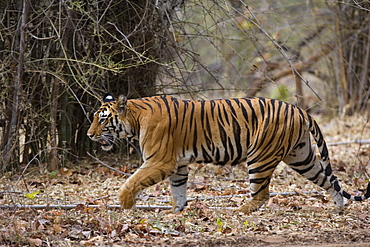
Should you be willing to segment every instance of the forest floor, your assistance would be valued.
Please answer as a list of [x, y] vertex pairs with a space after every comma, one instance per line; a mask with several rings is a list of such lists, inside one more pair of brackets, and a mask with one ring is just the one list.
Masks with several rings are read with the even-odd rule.
[[[209, 165], [191, 165], [191, 173], [188, 186], [188, 197], [193, 199], [182, 213], [173, 214], [169, 209], [171, 200], [168, 182], [164, 181], [143, 191], [137, 199], [137, 208], [133, 210], [123, 210], [108, 206], [117, 204], [117, 191], [127, 177], [104, 166], [95, 160], [91, 159], [68, 165], [56, 172], [47, 172], [45, 164], [24, 165], [20, 171], [6, 174], [1, 178], [0, 189], [0, 206], [11, 205], [31, 205], [31, 207], [14, 207], [0, 209], [0, 246], [133, 246], [337, 246], [370, 246], [370, 201], [361, 202], [349, 202], [343, 211], [336, 208], [328, 194], [299, 175], [283, 164], [279, 165], [274, 175], [270, 191], [277, 193], [258, 211], [247, 215], [232, 211], [248, 199], [249, 185], [247, 168], [243, 165], [234, 168]], [[370, 144], [351, 144], [345, 143], [361, 140], [370, 140], [370, 125], [364, 117], [356, 116], [343, 119], [318, 119], [329, 146], [334, 173], [340, 178], [342, 186], [351, 194], [360, 194], [369, 180], [370, 162]], [[98, 156], [105, 163], [123, 172], [134, 173], [140, 161], [119, 159], [111, 156]]]

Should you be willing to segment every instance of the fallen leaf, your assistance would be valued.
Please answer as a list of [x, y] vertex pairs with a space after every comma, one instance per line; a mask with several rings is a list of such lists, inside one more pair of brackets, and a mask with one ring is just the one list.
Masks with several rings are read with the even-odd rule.
[[91, 245], [103, 245], [104, 243], [104, 237], [102, 236], [95, 236], [97, 237], [92, 237], [91, 239], [84, 241], [79, 242], [81, 243], [81, 244], [86, 246]]
[[140, 223], [138, 224], [134, 227], [142, 231], [146, 232], [148, 228], [148, 224], [146, 223]]
[[82, 233], [81, 231], [82, 235], [86, 237], [86, 238], [90, 238], [91, 236], [91, 231], [82, 231]]
[[30, 199], [34, 199], [37, 195], [38, 194], [40, 193], [40, 190], [37, 190], [37, 191], [30, 193], [24, 193], [24, 196]]
[[22, 220], [15, 220], [14, 225], [21, 230], [25, 230], [30, 225], [29, 222]]
[[232, 229], [230, 227], [226, 227], [222, 232], [223, 234], [227, 234], [232, 232]]
[[82, 230], [82, 226], [78, 225], [73, 225], [70, 232], [67, 234], [71, 237], [77, 239], [79, 238], [81, 233], [83, 229]]
[[71, 170], [67, 168], [64, 167], [59, 169], [59, 173], [64, 177], [69, 177], [73, 174], [72, 170]]
[[41, 246], [42, 244], [42, 240], [38, 238], [30, 238], [28, 239], [29, 243], [31, 243], [33, 245], [37, 246]]
[[52, 226], [55, 233], [59, 233], [65, 230], [65, 229], [61, 227], [61, 226], [57, 224], [53, 224], [53, 226]]
[[370, 216], [366, 214], [360, 214], [358, 217], [363, 220], [364, 220]]

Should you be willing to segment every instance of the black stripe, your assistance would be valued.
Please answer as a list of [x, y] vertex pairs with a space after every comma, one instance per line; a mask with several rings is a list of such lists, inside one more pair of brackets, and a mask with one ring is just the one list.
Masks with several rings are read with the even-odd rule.
[[323, 161], [327, 161], [328, 159], [328, 151], [325, 141], [324, 142], [323, 141], [324, 145], [321, 153], [320, 154], [322, 158]]
[[370, 183], [368, 183], [368, 184], [365, 195], [364, 196], [366, 199], [370, 197]]
[[186, 165], [180, 165], [182, 166], [178, 166], [177, 169], [178, 170], [182, 169], [183, 168], [188, 166]]
[[[319, 171], [312, 177], [308, 178], [310, 181], [313, 181], [317, 179], [322, 172], [323, 171], [322, 166]], [[314, 166], [313, 164], [312, 168]], [[325, 182], [325, 181], [326, 180], [322, 181]]]
[[266, 183], [262, 186], [261, 186], [259, 190], [253, 193], [251, 193], [252, 198], [253, 197], [259, 193], [263, 190], [267, 188], [266, 187], [270, 186], [269, 185], [269, 181], [268, 179], [267, 183]]
[[231, 139], [229, 136], [227, 139], [229, 145], [228, 145], [230, 152], [227, 153], [230, 153], [230, 157], [229, 159], [233, 160], [234, 158], [234, 146], [232, 142], [231, 143]]
[[223, 145], [223, 147], [225, 148], [225, 152], [227, 149], [227, 134], [225, 130], [221, 124], [220, 123], [219, 121], [218, 123], [219, 132], [221, 140], [221, 141]]
[[188, 173], [177, 173], [174, 175], [180, 176], [182, 176], [185, 177], [183, 176], [187, 177], [188, 175]]
[[234, 116], [233, 118], [233, 134], [235, 142], [237, 152], [237, 156], [236, 159], [239, 160], [241, 158], [242, 154], [242, 148], [243, 150], [241, 143], [241, 136], [240, 138], [241, 132], [241, 128], [238, 122]]
[[354, 200], [357, 201], [362, 201], [363, 200], [362, 196], [354, 196]]
[[293, 167], [291, 168], [300, 174], [303, 175], [305, 173], [310, 171], [315, 165], [316, 164], [312, 164], [312, 165], [304, 169], [301, 169]]
[[177, 128], [178, 123], [179, 119], [178, 110], [178, 106], [179, 104], [177, 99], [175, 98], [171, 98], [171, 99], [173, 103], [174, 114], [175, 114], [176, 125], [174, 129]]
[[204, 136], [206, 140], [207, 147], [213, 154], [214, 148], [214, 142], [212, 140], [212, 131], [209, 120], [209, 117], [206, 117], [205, 120], [205, 122], [203, 123], [205, 131]]
[[203, 145], [201, 146], [202, 150], [202, 155], [205, 163], [211, 163], [213, 161], [212, 157], [208, 154], [206, 150], [203, 146]]
[[157, 152], [154, 152], [154, 153], [146, 157], [146, 160], [148, 160], [154, 156]]
[[[194, 102], [191, 102], [191, 111], [189, 119], [190, 120], [190, 124], [189, 127], [191, 131], [192, 127], [192, 126], [194, 122], [194, 110], [195, 112]], [[185, 117], [183, 121], [186, 121]]]
[[297, 169], [301, 166], [306, 165], [310, 163], [311, 163], [311, 162], [313, 158], [313, 151], [311, 147], [310, 150], [310, 151], [308, 155], [304, 161], [302, 161], [294, 163], [288, 164], [293, 167], [297, 167]]
[[219, 148], [216, 148], [215, 160], [217, 164], [220, 160], [220, 152]]
[[330, 176], [332, 173], [332, 169], [330, 163], [329, 163], [325, 169], [325, 174], [326, 176]]
[[200, 102], [201, 106], [201, 111], [200, 116], [202, 120], [202, 122], [204, 122], [205, 116], [205, 105], [206, 101], [202, 101]]
[[[183, 106], [183, 116], [182, 120], [181, 131], [184, 127], [184, 125], [187, 121], [186, 120], [186, 115], [188, 107], [188, 101], [182, 101], [184, 105]], [[193, 119], [191, 118], [188, 120], [193, 121]]]
[[[129, 101], [137, 108], [140, 108], [144, 110], [148, 109], [143, 106], [132, 101], [133, 102]], [[152, 104], [152, 103], [143, 102], [142, 100], [142, 102], [152, 110], [153, 113], [154, 110]]]
[[250, 183], [253, 183], [260, 184], [264, 182], [271, 177], [264, 177], [262, 178], [256, 178], [250, 179]]
[[[225, 105], [222, 104], [223, 111], [225, 119], [227, 123], [227, 125], [230, 125], [230, 121], [228, 115], [229, 117], [229, 113], [226, 108]], [[221, 119], [221, 114], [220, 117]]]
[[241, 103], [240, 103], [239, 99], [235, 98], [231, 100], [235, 101], [233, 102], [237, 102], [235, 103], [239, 106], [237, 107], [241, 107]]
[[265, 111], [265, 105], [262, 103], [265, 103], [265, 100], [262, 98], [258, 98], [261, 100], [258, 101], [260, 108], [261, 116], [264, 117]]
[[246, 109], [243, 104], [240, 104], [240, 107], [242, 111], [243, 116], [246, 121], [248, 121], [248, 114]]
[[167, 110], [169, 124], [168, 122], [168, 135], [170, 135], [171, 125], [172, 127], [172, 121], [173, 117], [171, 115], [171, 109], [168, 101], [166, 96], [161, 96], [161, 98], [163, 101]]
[[194, 122], [194, 128], [193, 143], [193, 152], [196, 159], [198, 156], [197, 139], [198, 141], [197, 136], [197, 124], [198, 123]]
[[213, 100], [211, 100], [209, 101], [210, 105], [210, 109], [212, 116], [213, 119], [214, 117], [215, 109], [214, 109], [216, 105], [215, 101]]
[[[261, 173], [275, 168], [277, 166], [278, 162], [274, 159], [270, 161], [258, 166], [259, 167], [253, 168], [255, 169], [250, 169], [248, 170], [249, 174]], [[253, 163], [249, 164], [249, 165], [253, 165], [251, 164]]]
[[164, 170], [160, 169], [159, 170], [161, 174], [161, 179], [163, 180], [167, 178], [166, 172]]
[[[346, 199], [350, 199], [351, 197], [351, 195], [345, 191], [343, 191], [342, 194]], [[337, 181], [334, 185], [335, 187], [338, 186], [338, 187], [334, 189], [339, 192], [340, 190], [340, 188], [338, 183]], [[339, 186], [339, 190], [337, 189]]]
[[188, 178], [188, 177], [178, 180], [174, 181], [171, 181], [171, 185], [174, 187], [178, 187], [184, 185], [186, 182], [187, 184]]
[[230, 100], [228, 99], [226, 99], [225, 102], [229, 105], [230, 109], [235, 116], [236, 114], [236, 112]]
[[245, 100], [249, 107], [249, 109], [251, 112], [251, 122], [250, 120], [252, 127], [251, 129], [255, 131], [259, 128], [258, 127], [259, 122], [255, 111], [253, 106], [251, 102], [251, 100], [247, 99], [245, 99]]

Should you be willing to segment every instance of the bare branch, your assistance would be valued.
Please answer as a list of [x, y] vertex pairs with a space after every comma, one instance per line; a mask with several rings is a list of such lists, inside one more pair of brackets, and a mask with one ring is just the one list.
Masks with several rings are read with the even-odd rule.
[[127, 176], [131, 176], [133, 174], [123, 172], [115, 168], [108, 165], [99, 159], [92, 155], [88, 152], [86, 153], [92, 158], [97, 161], [101, 164], [112, 170]]

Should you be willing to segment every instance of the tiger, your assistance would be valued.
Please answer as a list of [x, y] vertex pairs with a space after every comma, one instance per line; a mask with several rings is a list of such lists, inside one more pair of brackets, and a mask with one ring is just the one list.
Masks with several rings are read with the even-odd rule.
[[[143, 162], [142, 166], [119, 188], [118, 197], [122, 209], [129, 209], [134, 206], [136, 196], [144, 189], [168, 178], [172, 194], [172, 208], [175, 213], [183, 211], [187, 203], [186, 193], [189, 169], [188, 165], [192, 163], [212, 163], [218, 165], [230, 165], [247, 164], [250, 184], [250, 196], [243, 205], [235, 209], [240, 212], [249, 213], [257, 210], [270, 198], [269, 187], [274, 170], [281, 161], [306, 178], [327, 191], [339, 208], [343, 208], [346, 200], [362, 201], [370, 197], [370, 181], [363, 195], [353, 196], [342, 189], [337, 177], [333, 174], [327, 146], [317, 122], [304, 110], [292, 104], [280, 100], [258, 97], [209, 100], [181, 100], [171, 96], [155, 96], [136, 99], [128, 99], [122, 94], [116, 100], [112, 94], [106, 94], [100, 109], [94, 113], [93, 120], [87, 134], [90, 139], [101, 143], [103, 150], [109, 151], [119, 139], [138, 140]], [[311, 135], [316, 144], [311, 144]], [[315, 155], [318, 149], [320, 155]]]

